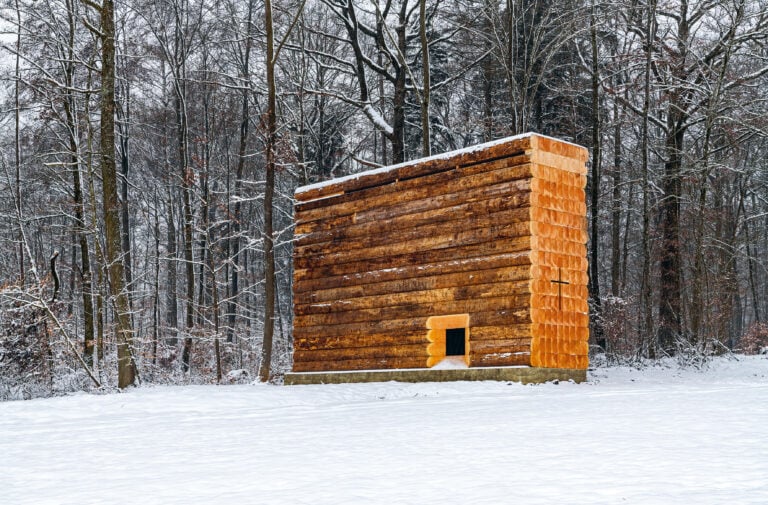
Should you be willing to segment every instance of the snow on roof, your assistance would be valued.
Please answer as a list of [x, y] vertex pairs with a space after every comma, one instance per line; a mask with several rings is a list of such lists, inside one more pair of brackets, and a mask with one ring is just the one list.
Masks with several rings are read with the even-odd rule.
[[469, 154], [535, 135], [536, 136], [549, 139], [582, 148], [580, 145], [545, 135], [532, 132], [525, 133], [471, 146], [461, 149], [447, 152], [419, 159], [407, 161], [402, 163], [377, 168], [345, 176], [303, 186], [297, 188], [295, 193], [301, 193], [309, 191], [321, 189], [328, 186], [346, 182], [373, 175], [384, 174], [407, 166], [411, 166], [417, 163], [443, 159], [447, 159], [458, 156]]

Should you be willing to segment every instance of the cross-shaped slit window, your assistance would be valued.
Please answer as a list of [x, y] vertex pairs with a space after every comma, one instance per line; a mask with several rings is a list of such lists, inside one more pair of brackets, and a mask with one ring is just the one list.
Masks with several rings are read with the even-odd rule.
[[569, 282], [562, 280], [562, 275], [561, 268], [558, 267], [558, 280], [551, 280], [551, 282], [557, 284], [558, 290], [558, 302], [559, 310], [562, 311], [562, 286], [570, 284]]

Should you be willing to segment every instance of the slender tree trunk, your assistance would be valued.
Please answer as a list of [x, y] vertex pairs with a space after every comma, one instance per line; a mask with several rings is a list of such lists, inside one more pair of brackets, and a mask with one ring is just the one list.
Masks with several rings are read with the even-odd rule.
[[[197, 142], [197, 146], [203, 149], [202, 153], [197, 155], [197, 159], [202, 160], [200, 179], [201, 199], [201, 208], [200, 213], [201, 217], [202, 233], [198, 233], [199, 249], [199, 256], [198, 307], [209, 307], [210, 295], [207, 284], [207, 276], [205, 272], [211, 255], [210, 245], [211, 241], [210, 218], [210, 182], [209, 161], [207, 141], [210, 137], [209, 110], [209, 96], [204, 91], [203, 102], [203, 122], [204, 132], [202, 144]], [[203, 326], [205, 318], [203, 313], [199, 310], [198, 317], [198, 326]]]
[[[19, 215], [22, 215], [21, 168], [20, 113], [20, 88], [21, 78], [20, 63], [22, 39], [21, 34], [22, 26], [20, 5], [19, 0], [15, 0], [15, 5], [17, 28], [17, 33], [15, 61], [14, 100], [14, 139], [15, 183], [14, 194], [15, 202]], [[19, 230], [18, 241], [19, 278], [22, 288], [25, 284], [25, 256], [23, 238], [22, 234]], [[19, 223], [20, 230], [22, 223]]]
[[406, 88], [407, 62], [402, 60], [402, 55], [404, 55], [406, 50], [406, 32], [407, 26], [405, 22], [406, 18], [408, 2], [403, 2], [399, 15], [399, 23], [396, 29], [399, 62], [398, 67], [395, 71], [395, 76], [393, 102], [393, 134], [391, 139], [392, 151], [392, 162], [395, 164], [405, 162], [405, 128], [406, 124], [405, 111], [407, 92]]
[[66, 118], [69, 141], [70, 159], [72, 174], [75, 221], [74, 230], [75, 240], [80, 250], [81, 264], [79, 269], [83, 304], [83, 327], [84, 341], [83, 358], [88, 367], [93, 367], [94, 335], [94, 309], [92, 293], [92, 276], [90, 262], [90, 258], [84, 214], [84, 198], [82, 188], [80, 164], [79, 131], [76, 115], [76, 103], [74, 95], [74, 49], [76, 22], [75, 5], [68, 0], [67, 5], [68, 33], [67, 58], [64, 66], [66, 93], [63, 104]]
[[[76, 241], [79, 246], [81, 263], [80, 268], [80, 276], [83, 304], [84, 360], [90, 368], [93, 364], [94, 340], [94, 309], [92, 297], [92, 276], [90, 262], [90, 256], [84, 218], [84, 201], [82, 188], [76, 118], [74, 114], [74, 99], [68, 90], [68, 95], [65, 99], [64, 104], [65, 113], [67, 120], [69, 133], [70, 161], [72, 172], [73, 194], [75, 217], [75, 231]], [[71, 56], [71, 52], [67, 78], [68, 88], [72, 89]], [[74, 35], [74, 19], [69, 20], [72, 24], [70, 35], [72, 44]]]
[[620, 241], [621, 235], [620, 230], [622, 211], [621, 213], [622, 203], [621, 179], [622, 163], [622, 148], [621, 123], [619, 119], [618, 105], [617, 101], [614, 101], [614, 154], [612, 208], [611, 232], [612, 250], [611, 273], [611, 294], [616, 297], [621, 296], [621, 256]]
[[[592, 150], [593, 156], [591, 169], [590, 188], [591, 204], [590, 208], [591, 222], [589, 279], [589, 289], [594, 311], [599, 316], [601, 304], [599, 284], [599, 272], [598, 268], [599, 260], [599, 209], [600, 177], [602, 156], [601, 141], [601, 119], [599, 99], [599, 80], [596, 8], [593, 1], [590, 18], [590, 35], [592, 59], [592, 70], [591, 75], [592, 93]], [[604, 350], [606, 346], [601, 325], [598, 317], [594, 317], [593, 327], [595, 343]]]
[[[167, 201], [165, 205], [166, 233], [166, 272], [167, 284], [165, 292], [166, 297], [165, 318], [166, 329], [164, 333], [164, 340], [167, 346], [175, 347], [178, 343], [178, 276], [177, 263], [178, 257], [176, 221], [175, 222], [173, 185], [169, 182], [167, 189]], [[169, 175], [173, 173], [170, 150], [172, 131], [169, 119], [170, 103], [170, 97], [167, 92], [168, 88], [165, 59], [161, 59], [160, 65], [162, 80], [163, 106], [163, 136], [164, 172]]]
[[122, 234], [121, 243], [125, 265], [126, 285], [128, 292], [128, 298], [131, 309], [133, 309], [133, 268], [132, 259], [130, 214], [129, 201], [129, 188], [128, 179], [130, 166], [129, 151], [130, 94], [130, 90], [126, 82], [124, 89], [125, 95], [123, 98], [125, 102], [125, 109], [119, 129], [121, 133], [119, 140], [120, 146], [120, 160], [121, 174], [120, 179], [121, 229]]
[[101, 125], [100, 130], [101, 164], [106, 252], [108, 266], [110, 290], [114, 305], [117, 326], [118, 388], [124, 388], [134, 384], [136, 373], [132, 355], [133, 331], [131, 324], [130, 310], [125, 283], [119, 213], [120, 205], [117, 189], [117, 170], [115, 156], [115, 43], [114, 4], [112, 0], [103, 0], [101, 12], [102, 49], [101, 108]]
[[157, 363], [158, 347], [160, 336], [159, 322], [160, 320], [160, 235], [159, 212], [160, 198], [156, 188], [154, 194], [154, 207], [153, 211], [154, 225], [154, 279], [152, 304], [153, 302], [152, 321], [153, 325], [152, 360], [153, 365]]
[[273, 234], [273, 201], [275, 185], [276, 97], [274, 38], [271, 0], [265, 0], [265, 26], [267, 43], [266, 52], [266, 71], [268, 94], [266, 118], [266, 179], [263, 211], [264, 215], [264, 231], [263, 235], [264, 249], [265, 301], [263, 340], [259, 373], [259, 377], [262, 382], [268, 382], [271, 377], [271, 364], [274, 334], [275, 296], [275, 268]]
[[[380, 163], [383, 165], [387, 165], [388, 161], [388, 152], [387, 148], [388, 140], [385, 132], [382, 131], [380, 140], [381, 146], [381, 158]], [[385, 101], [384, 98], [385, 89], [384, 84], [384, 76], [380, 73], [378, 76], [379, 106], [379, 110], [384, 110]], [[383, 59], [381, 51], [377, 51], [377, 63], [381, 68], [383, 65]]]
[[650, 279], [651, 262], [649, 180], [649, 123], [652, 62], [652, 49], [656, 34], [656, 0], [651, 0], [648, 5], [647, 22], [645, 29], [645, 59], [641, 143], [643, 195], [642, 216], [642, 239], [643, 259], [641, 279], [641, 297], [642, 323], [641, 338], [648, 355], [651, 359], [655, 357], [655, 345], [651, 338], [653, 327], [651, 300], [652, 293]]
[[186, 313], [185, 326], [186, 334], [182, 354], [182, 368], [184, 372], [189, 372], [193, 340], [195, 297], [194, 249], [194, 221], [191, 201], [195, 177], [194, 172], [188, 161], [188, 119], [186, 109], [186, 79], [185, 64], [186, 52], [179, 14], [177, 14], [176, 25], [174, 62], [176, 66], [175, 71], [175, 108], [177, 124], [178, 144], [178, 152], [182, 189], [183, 222], [184, 256], [186, 279]]
[[[195, 282], [193, 250], [193, 218], [191, 202], [192, 170], [185, 161], [183, 165], [184, 181], [182, 189], [184, 222], [183, 226], [185, 271], [186, 275], [186, 314], [185, 325], [186, 333], [182, 356], [182, 367], [185, 372], [189, 371], [193, 340], [191, 335], [194, 328], [194, 312]], [[186, 130], [186, 120], [180, 129]], [[180, 147], [180, 151], [186, 148]], [[186, 145], [185, 140], [181, 143]], [[186, 132], [181, 135], [186, 136]]]
[[230, 239], [231, 255], [233, 263], [231, 278], [230, 297], [227, 310], [228, 316], [227, 342], [233, 342], [237, 315], [237, 300], [239, 292], [240, 251], [241, 247], [240, 238], [242, 214], [242, 205], [240, 197], [245, 166], [250, 119], [250, 56], [252, 45], [252, 24], [253, 1], [249, 0], [248, 9], [243, 67], [243, 86], [241, 100], [240, 137], [239, 136], [238, 156], [234, 192], [235, 197], [234, 214], [231, 224]]
[[691, 301], [689, 306], [691, 337], [692, 342], [698, 342], [701, 337], [705, 310], [703, 293], [705, 288], [705, 250], [704, 245], [705, 225], [708, 219], [707, 214], [707, 189], [709, 174], [709, 163], [712, 122], [708, 116], [705, 126], [705, 133], [703, 143], [702, 168], [699, 180], [699, 198], [697, 215], [694, 219], [696, 224], [693, 249], [694, 261], [691, 283]]
[[[745, 218], [744, 223], [745, 238], [747, 255], [747, 257], [750, 291], [752, 298], [755, 322], [760, 323], [761, 321], [761, 316], [759, 304], [759, 299], [755, 271], [755, 264], [754, 251], [752, 241], [752, 235], [750, 232], [750, 220]], [[752, 209], [756, 208], [755, 194], [753, 192], [751, 196], [752, 204]], [[742, 202], [746, 197], [746, 195], [742, 195]]]
[[178, 285], [177, 262], [178, 253], [177, 250], [177, 239], [176, 220], [174, 210], [174, 200], [172, 192], [172, 188], [168, 187], [168, 199], [166, 204], [167, 216], [166, 238], [167, 260], [167, 281], [168, 283], [166, 293], [166, 323], [168, 327], [169, 336], [167, 337], [166, 342], [169, 346], [176, 346], [178, 342], [177, 332], [178, 328], [178, 302], [177, 297]]
[[431, 155], [430, 110], [430, 94], [431, 90], [430, 75], [430, 65], [429, 48], [427, 34], [426, 0], [420, 0], [420, 35], [422, 59], [423, 71], [423, 84], [421, 113], [422, 131], [422, 155], [426, 157]]
[[214, 338], [214, 353], [216, 368], [216, 375], [217, 383], [221, 383], [222, 377], [222, 367], [220, 345], [220, 317], [219, 296], [215, 269], [212, 255], [208, 255], [208, 269], [210, 278], [213, 306]]
[[[96, 351], [98, 362], [103, 364], [105, 342], [104, 329], [105, 311], [104, 302], [106, 298], [107, 289], [104, 270], [107, 266], [103, 249], [100, 241], [97, 237], [93, 242], [96, 262], [96, 266], [90, 269], [96, 272], [96, 283], [95, 290], [96, 303], [95, 309], [96, 331]], [[94, 151], [94, 129], [90, 121], [86, 119], [86, 146], [85, 167], [87, 178], [89, 198], [89, 209], [94, 227], [98, 223], [97, 208], [98, 207], [94, 180], [95, 176], [93, 155]], [[87, 75], [86, 88], [92, 89], [93, 75], [92, 70], [94, 63], [91, 59]], [[90, 98], [86, 97], [84, 104], [84, 117], [91, 118]]]

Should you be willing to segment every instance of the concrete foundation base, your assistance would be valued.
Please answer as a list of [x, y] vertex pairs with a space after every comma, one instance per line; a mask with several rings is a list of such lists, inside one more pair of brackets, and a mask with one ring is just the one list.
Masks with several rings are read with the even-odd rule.
[[566, 381], [571, 380], [578, 383], [586, 381], [586, 370], [525, 367], [480, 367], [476, 368], [448, 369], [412, 369], [349, 371], [286, 373], [283, 384], [290, 385], [355, 383], [396, 381], [401, 382], [435, 382], [458, 381], [481, 381], [486, 380], [519, 382], [525, 384], [546, 382], [556, 380]]

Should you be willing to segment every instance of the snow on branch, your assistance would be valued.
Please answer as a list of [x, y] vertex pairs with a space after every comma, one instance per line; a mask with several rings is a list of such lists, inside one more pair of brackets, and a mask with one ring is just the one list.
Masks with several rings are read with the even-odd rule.
[[362, 109], [364, 113], [375, 126], [380, 130], [386, 134], [384, 135], [390, 136], [394, 134], [393, 126], [390, 126], [380, 113], [370, 104], [365, 104]]

